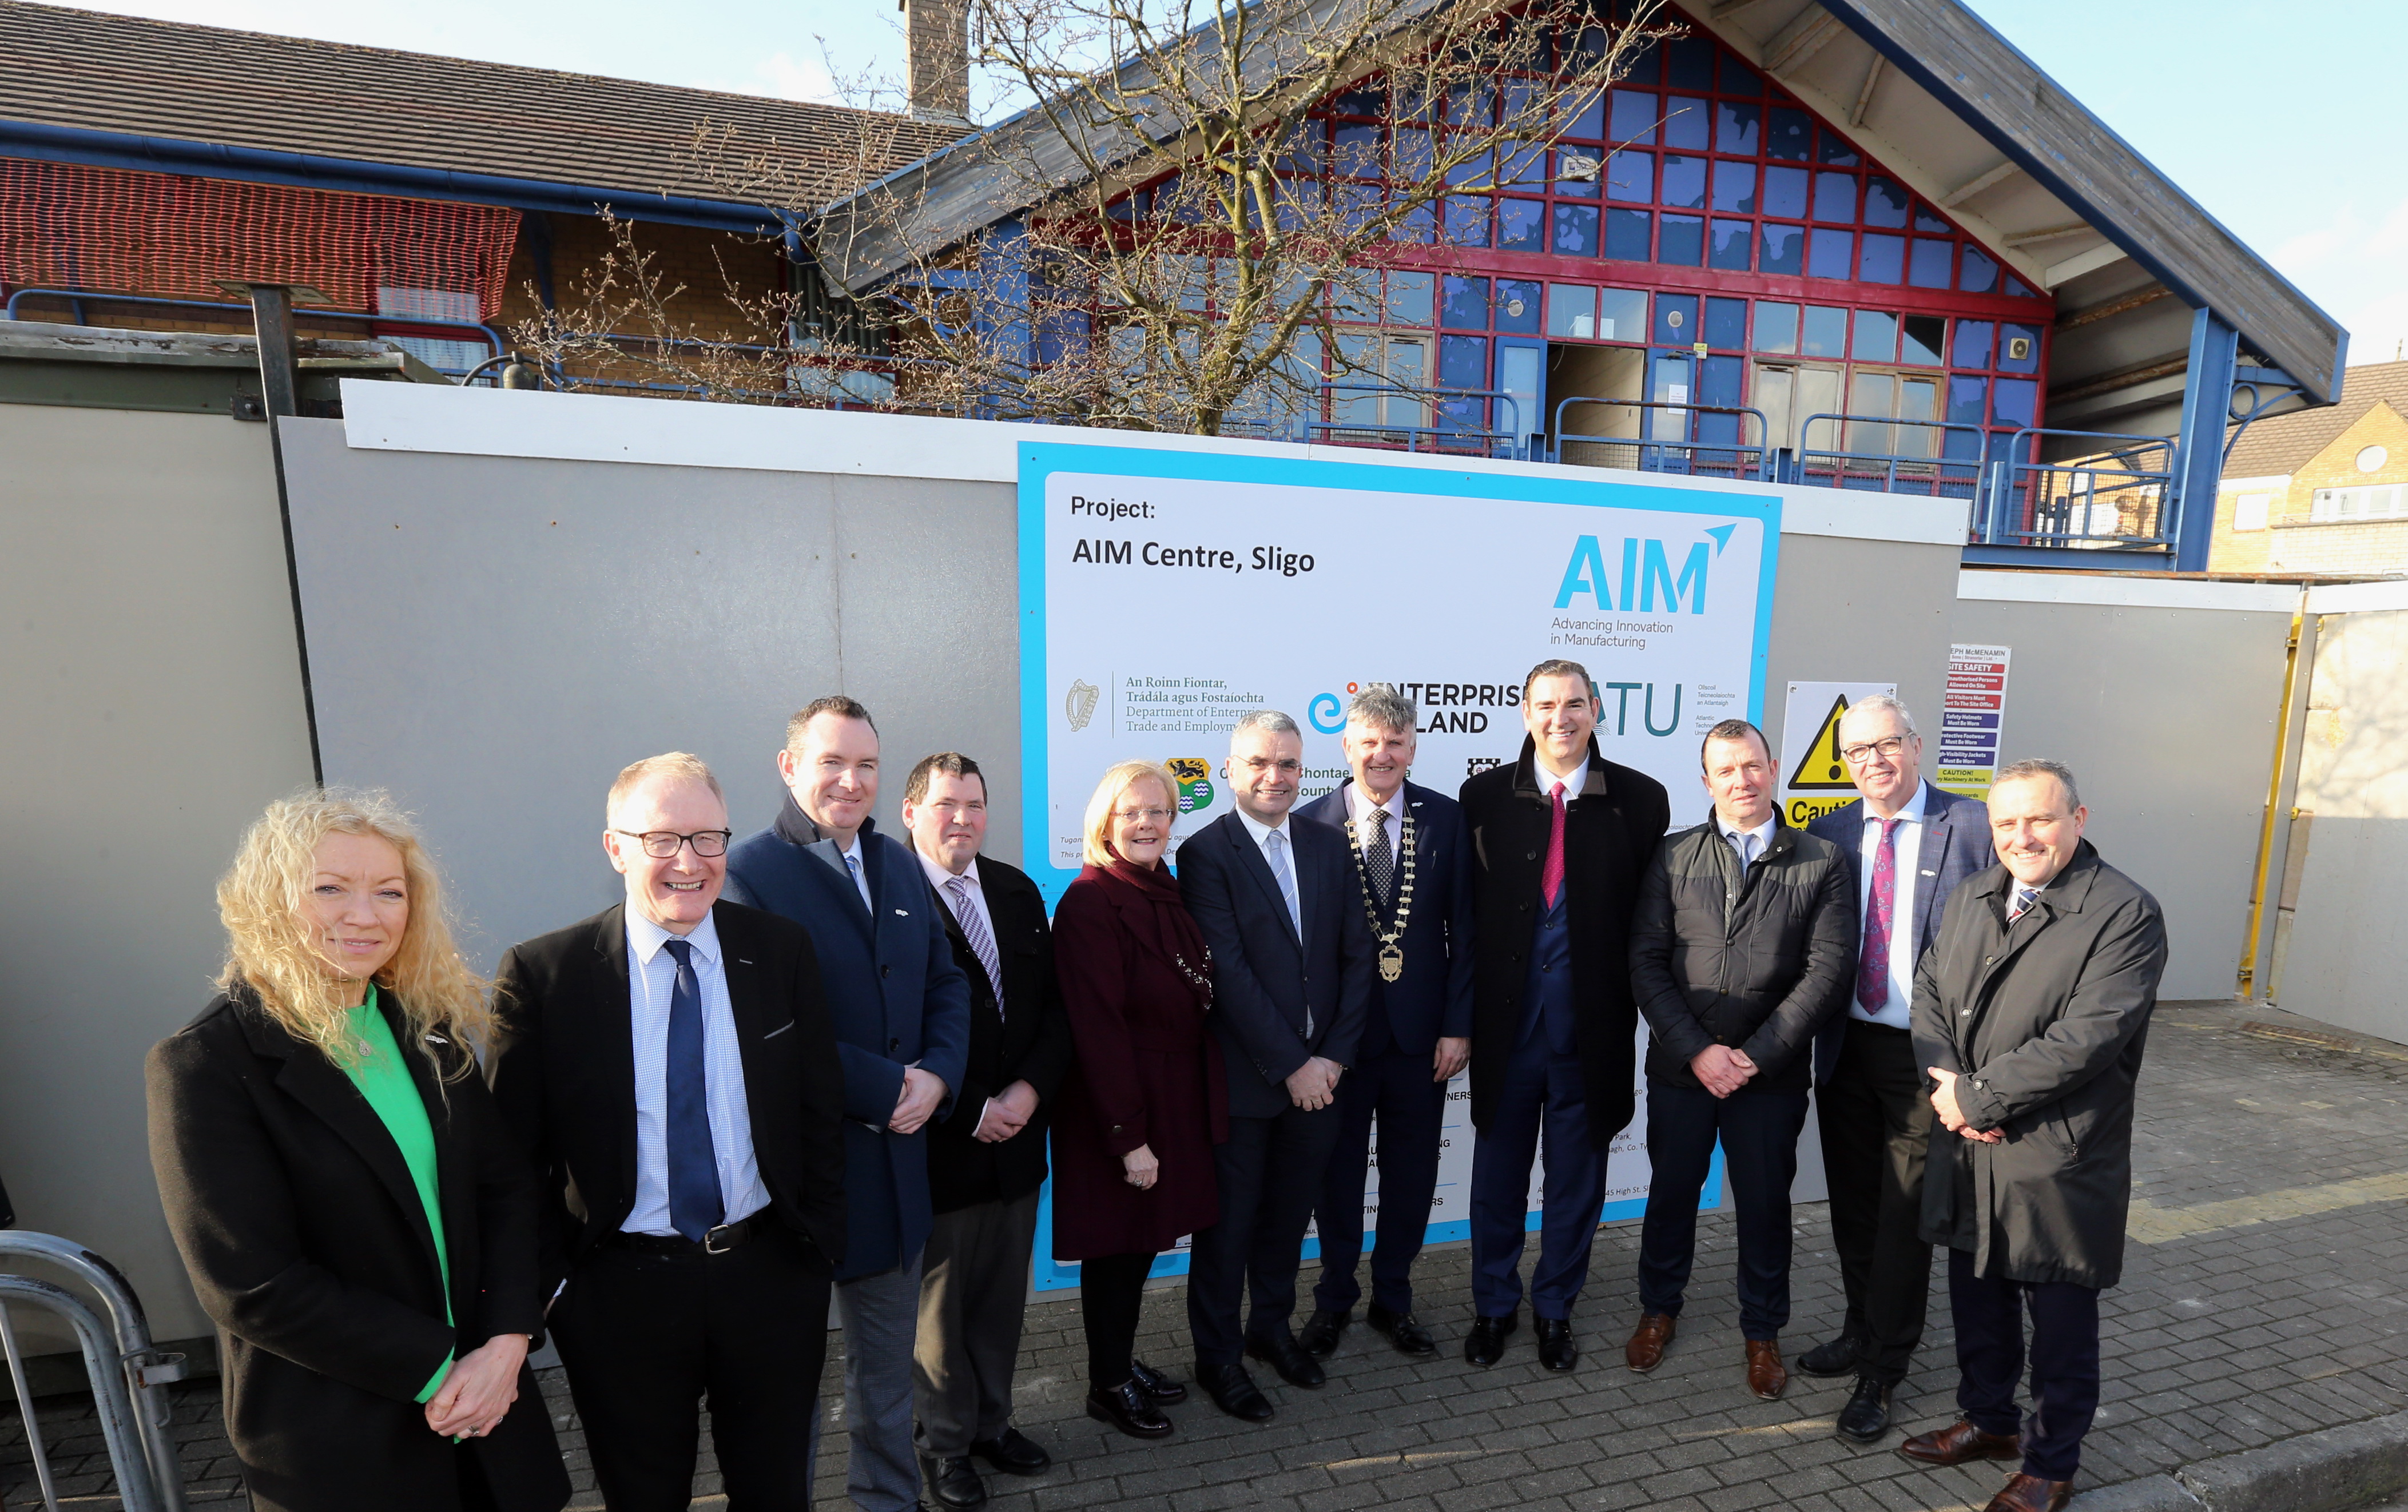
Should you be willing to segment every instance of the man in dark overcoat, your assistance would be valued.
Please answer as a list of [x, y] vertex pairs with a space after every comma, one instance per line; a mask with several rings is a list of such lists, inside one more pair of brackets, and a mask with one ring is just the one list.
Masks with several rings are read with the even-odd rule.
[[[2100, 1392], [2099, 1292], [2120, 1279], [2131, 1181], [2130, 1141], [2137, 1077], [2168, 947], [2161, 908], [2146, 890], [2103, 863], [2082, 834], [2086, 819], [2071, 771], [2057, 762], [2025, 761], [2000, 771], [1987, 799], [1999, 866], [1963, 884], [1949, 900], [1940, 937], [1919, 964], [1913, 1004], [1914, 1045], [1934, 1085], [1929, 1097], [1939, 1120], [1924, 1184], [1924, 1237], [1949, 1248], [1950, 1293], [1960, 1374], [1958, 1422], [1907, 1440], [1899, 1452], [1920, 1462], [1955, 1465], [1981, 1458], [2021, 1462], [1986, 1512], [2057, 1512], [2065, 1505]], [[2027, 1355], [2022, 1319], [2029, 1312], [2033, 1412], [2019, 1423], [2015, 1397]]]
[[1637, 1010], [1628, 966], [1629, 928], [1642, 877], [1669, 824], [1669, 799], [1661, 782], [1604, 758], [1596, 744], [1596, 686], [1580, 663], [1552, 659], [1531, 669], [1520, 693], [1526, 737], [1516, 760], [1469, 777], [1459, 792], [1474, 851], [1474, 1006], [1469, 1071], [1476, 1136], [1469, 1220], [1476, 1318], [1464, 1346], [1469, 1362], [1494, 1365], [1515, 1325], [1522, 1297], [1529, 1176], [1542, 1126], [1546, 1136], [1541, 1254], [1529, 1285], [1539, 1357], [1547, 1369], [1570, 1370], [1578, 1360], [1569, 1313], [1585, 1281], [1604, 1191], [1607, 1148], [1634, 1113]]

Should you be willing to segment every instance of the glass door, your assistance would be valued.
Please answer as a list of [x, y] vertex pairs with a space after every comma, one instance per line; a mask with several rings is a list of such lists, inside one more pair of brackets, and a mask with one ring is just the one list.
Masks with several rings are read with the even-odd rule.
[[1544, 444], [1544, 378], [1547, 345], [1542, 339], [1521, 340], [1500, 337], [1498, 342], [1494, 386], [1512, 401], [1494, 403], [1493, 429], [1510, 438], [1517, 455], [1536, 457]]

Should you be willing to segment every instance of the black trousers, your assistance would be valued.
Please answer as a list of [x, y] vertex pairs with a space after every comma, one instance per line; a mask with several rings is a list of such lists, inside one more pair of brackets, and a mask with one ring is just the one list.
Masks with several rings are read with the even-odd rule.
[[1133, 1346], [1141, 1310], [1143, 1289], [1155, 1256], [1146, 1253], [1089, 1258], [1081, 1262], [1081, 1305], [1088, 1353], [1088, 1372], [1091, 1390], [1108, 1390], [1128, 1381], [1132, 1376]]
[[[2030, 1283], [1975, 1276], [1971, 1250], [1949, 1250], [1951, 1307], [1960, 1372], [1958, 1402], [1967, 1420], [1986, 1433], [2023, 1434], [2024, 1473], [2049, 1480], [2071, 1481], [2079, 1466], [2081, 1443], [2096, 1414], [2100, 1378], [2098, 1290], [2066, 1282]], [[2019, 1423], [2015, 1393], [2028, 1359], [2022, 1322], [2028, 1310], [2033, 1326], [2028, 1352], [2033, 1406], [2028, 1420]]]
[[1919, 1234], [1922, 1184], [1934, 1116], [1908, 1031], [1851, 1020], [1834, 1072], [1817, 1095], [1816, 1107], [1828, 1189], [1834, 1244], [1839, 1255], [1847, 1305], [1845, 1333], [1864, 1341], [1862, 1371], [1893, 1387], [1904, 1379], [1926, 1323], [1932, 1248]]
[[1790, 1193], [1808, 1093], [1743, 1089], [1724, 1100], [1702, 1090], [1651, 1079], [1648, 1084], [1646, 1143], [1653, 1173], [1643, 1220], [1638, 1277], [1642, 1311], [1678, 1316], [1693, 1265], [1697, 1210], [1718, 1135], [1727, 1163], [1737, 1218], [1737, 1280], [1743, 1338], [1775, 1340], [1788, 1320], [1792, 1229]]
[[1399, 1315], [1412, 1312], [1411, 1271], [1426, 1237], [1436, 1184], [1447, 1087], [1435, 1079], [1432, 1053], [1408, 1054], [1393, 1048], [1356, 1064], [1340, 1079], [1336, 1105], [1340, 1128], [1314, 1214], [1323, 1263], [1313, 1297], [1315, 1307], [1334, 1312], [1349, 1311], [1363, 1294], [1356, 1274], [1365, 1242], [1364, 1208], [1374, 1117], [1379, 1130], [1380, 1209], [1370, 1266], [1374, 1305]]
[[581, 1260], [551, 1311], [549, 1327], [561, 1353], [609, 1512], [684, 1512], [690, 1503], [699, 1439], [699, 1413], [707, 1398], [715, 1449], [731, 1512], [811, 1512], [809, 1434], [824, 1357], [831, 1278], [803, 1240], [777, 1229], [765, 1229], [726, 1253], [707, 1256], [698, 1248], [666, 1254], [604, 1244]]
[[[1221, 1210], [1220, 1223], [1193, 1236], [1187, 1308], [1198, 1363], [1205, 1366], [1238, 1363], [1246, 1337], [1278, 1338], [1290, 1334], [1303, 1238], [1338, 1136], [1340, 1120], [1334, 1105], [1311, 1113], [1291, 1105], [1273, 1118], [1229, 1118], [1229, 1139], [1214, 1148]], [[1250, 1294], [1251, 1313], [1240, 1322]]]

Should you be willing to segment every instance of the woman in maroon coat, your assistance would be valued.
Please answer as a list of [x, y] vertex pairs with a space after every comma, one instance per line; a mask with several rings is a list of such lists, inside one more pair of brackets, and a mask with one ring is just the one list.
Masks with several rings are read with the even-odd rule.
[[1066, 891], [1054, 919], [1054, 956], [1078, 1055], [1056, 1105], [1053, 1133], [1054, 1256], [1081, 1262], [1082, 1312], [1089, 1350], [1088, 1414], [1139, 1438], [1161, 1437], [1172, 1430], [1160, 1405], [1184, 1399], [1184, 1389], [1132, 1359], [1143, 1286], [1156, 1254], [1219, 1220], [1212, 1145], [1226, 1138], [1222, 1059], [1205, 1026], [1211, 997], [1209, 954], [1164, 858], [1175, 816], [1176, 786], [1164, 767], [1132, 760], [1111, 768], [1089, 802], [1084, 822], [1084, 869]]

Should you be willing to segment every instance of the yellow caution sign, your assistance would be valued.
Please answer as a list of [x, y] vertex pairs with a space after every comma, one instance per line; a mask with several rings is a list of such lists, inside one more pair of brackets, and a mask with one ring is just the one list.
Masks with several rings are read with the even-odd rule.
[[1850, 706], [1846, 692], [1836, 693], [1828, 709], [1786, 781], [1785, 788], [1792, 792], [1845, 792], [1852, 793], [1856, 791], [1840, 752], [1840, 722]]

